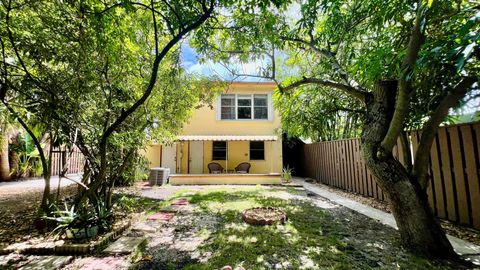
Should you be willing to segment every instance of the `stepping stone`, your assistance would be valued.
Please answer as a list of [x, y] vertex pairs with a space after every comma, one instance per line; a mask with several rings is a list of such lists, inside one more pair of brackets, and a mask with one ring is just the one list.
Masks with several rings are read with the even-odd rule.
[[146, 241], [146, 238], [142, 237], [121, 237], [109, 246], [103, 251], [105, 253], [117, 255], [124, 254], [129, 254], [133, 252], [137, 249], [139, 245]]
[[73, 263], [75, 267], [71, 269], [94, 270], [109, 270], [128, 269], [130, 263], [123, 257], [110, 256], [106, 257], [96, 258], [91, 257], [87, 258], [83, 258]]
[[161, 212], [168, 213], [178, 213], [179, 211], [179, 207], [177, 206], [166, 206], [164, 207], [163, 207], [159, 209]]
[[73, 256], [35, 256], [35, 258], [30, 262], [26, 265], [21, 268], [22, 269], [26, 270], [33, 269], [59, 269], [70, 263], [73, 259]]
[[176, 200], [171, 203], [170, 205], [173, 206], [179, 206], [188, 205], [189, 203], [187, 199], [183, 198]]
[[135, 225], [134, 225], [132, 229], [134, 231], [138, 231], [148, 233], [155, 233], [157, 230], [157, 228], [155, 228], [145, 223], [139, 223]]
[[152, 216], [148, 217], [148, 221], [149, 220], [166, 221], [167, 222], [171, 220], [175, 215], [174, 213], [160, 212], [157, 213], [153, 214]]

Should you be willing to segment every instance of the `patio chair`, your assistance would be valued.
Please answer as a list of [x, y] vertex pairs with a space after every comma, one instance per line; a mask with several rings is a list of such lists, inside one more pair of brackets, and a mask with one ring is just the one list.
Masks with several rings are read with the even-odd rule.
[[238, 173], [249, 173], [249, 170], [251, 166], [251, 164], [247, 162], [243, 162], [241, 163], [236, 167], [235, 168], [235, 172]]
[[218, 174], [218, 173], [222, 173], [224, 172], [224, 168], [218, 163], [214, 162], [212, 162], [208, 164], [209, 173]]

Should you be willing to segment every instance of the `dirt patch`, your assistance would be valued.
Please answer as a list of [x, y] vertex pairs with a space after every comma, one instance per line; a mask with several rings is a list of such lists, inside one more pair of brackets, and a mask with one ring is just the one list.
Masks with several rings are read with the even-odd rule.
[[220, 222], [216, 217], [206, 214], [200, 211], [195, 211], [196, 205], [190, 205], [179, 210], [174, 219], [168, 222], [159, 223], [158, 232], [146, 233], [141, 234], [147, 237], [148, 241], [146, 249], [143, 253], [143, 258], [132, 269], [182, 269], [183, 266], [200, 261], [207, 260], [210, 254], [198, 252], [198, 247], [202, 245], [218, 227]]
[[[41, 200], [43, 192], [37, 190], [20, 193], [21, 190], [14, 193], [2, 194], [2, 197], [0, 201], [0, 244], [3, 245], [24, 241], [34, 238], [41, 238], [46, 235], [44, 232], [37, 231], [34, 226], [34, 221], [37, 217], [37, 213]], [[76, 187], [72, 186], [61, 188], [61, 197], [70, 196], [76, 191]], [[52, 194], [56, 194], [56, 190], [52, 190]]]

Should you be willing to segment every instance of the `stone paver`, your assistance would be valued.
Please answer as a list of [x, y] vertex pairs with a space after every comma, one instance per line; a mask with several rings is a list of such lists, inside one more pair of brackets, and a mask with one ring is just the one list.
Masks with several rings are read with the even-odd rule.
[[143, 237], [129, 237], [123, 236], [117, 240], [104, 250], [103, 252], [109, 254], [129, 254], [133, 252], [142, 242], [147, 240]]
[[132, 231], [136, 231], [148, 233], [153, 233], [157, 232], [157, 228], [153, 226], [150, 225], [152, 224], [147, 224], [146, 222], [142, 222], [142, 223], [135, 224], [132, 228]]
[[[302, 179], [296, 178], [294, 181], [303, 185], [305, 189], [320, 196], [328, 199], [338, 204], [339, 204], [377, 220], [386, 225], [398, 229], [393, 215], [374, 208], [360, 203], [331, 192], [319, 185], [308, 183]], [[447, 237], [451, 243], [455, 251], [464, 258], [475, 264], [480, 265], [480, 246], [478, 246], [469, 242], [447, 234]]]
[[30, 256], [30, 262], [19, 269], [26, 270], [48, 269], [59, 269], [71, 262], [74, 258], [71, 256]]
[[169, 205], [173, 206], [181, 206], [188, 205], [189, 203], [187, 199], [183, 198], [179, 199], [178, 199], [174, 201]]
[[131, 264], [125, 257], [111, 256], [105, 257], [98, 257], [100, 258], [90, 257], [80, 258], [76, 260], [70, 265], [66, 269], [98, 270], [124, 270], [128, 269]]
[[165, 221], [167, 222], [173, 219], [175, 215], [174, 213], [168, 212], [158, 212], [148, 217], [148, 220], [152, 220]]

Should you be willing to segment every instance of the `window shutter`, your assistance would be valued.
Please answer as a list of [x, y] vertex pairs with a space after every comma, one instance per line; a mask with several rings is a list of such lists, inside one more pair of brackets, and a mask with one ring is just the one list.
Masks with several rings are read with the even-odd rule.
[[273, 121], [274, 119], [274, 111], [272, 97], [272, 93], [269, 93], [268, 96], [268, 119], [269, 121]]
[[216, 120], [221, 120], [221, 99], [222, 95], [218, 95], [215, 109], [216, 115]]

